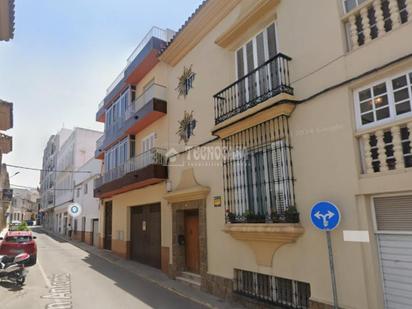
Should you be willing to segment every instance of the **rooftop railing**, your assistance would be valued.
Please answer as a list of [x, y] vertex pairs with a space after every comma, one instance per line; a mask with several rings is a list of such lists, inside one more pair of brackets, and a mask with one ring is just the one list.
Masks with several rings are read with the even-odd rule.
[[150, 39], [154, 37], [164, 41], [169, 42], [173, 37], [175, 33], [172, 29], [162, 29], [158, 27], [154, 26], [149, 31], [127, 59], [127, 64], [125, 68], [121, 72], [107, 89], [107, 94], [109, 94], [123, 78], [125, 73], [126, 69], [133, 61], [139, 54], [150, 40]]

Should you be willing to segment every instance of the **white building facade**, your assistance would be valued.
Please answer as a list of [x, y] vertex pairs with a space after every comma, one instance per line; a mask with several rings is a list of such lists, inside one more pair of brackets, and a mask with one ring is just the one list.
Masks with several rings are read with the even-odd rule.
[[10, 221], [26, 221], [30, 220], [31, 221], [35, 221], [37, 217], [37, 200], [39, 196], [39, 192], [33, 188], [33, 190], [25, 189], [13, 188], [13, 197], [11, 205]]
[[72, 219], [69, 217], [67, 209], [70, 204], [74, 202], [75, 171], [81, 167], [94, 156], [96, 140], [101, 137], [102, 132], [81, 128], [74, 128], [71, 134], [61, 148], [57, 156], [56, 175], [55, 197], [54, 220], [54, 232], [62, 234], [66, 234], [69, 223], [73, 227]]
[[57, 134], [50, 136], [43, 153], [42, 169], [40, 179], [40, 218], [44, 227], [50, 230], [54, 227], [54, 212], [56, 189], [55, 191], [56, 178], [57, 158], [61, 147], [65, 142], [72, 132], [72, 130], [63, 128]]
[[99, 160], [92, 158], [79, 168], [73, 176], [74, 178], [74, 202], [79, 204], [81, 207], [81, 212], [78, 217], [74, 218], [73, 223], [73, 238], [88, 243], [86, 244], [97, 246], [98, 244], [98, 237], [99, 199], [94, 197], [93, 190], [94, 192], [94, 180], [100, 176], [101, 166], [101, 160]]

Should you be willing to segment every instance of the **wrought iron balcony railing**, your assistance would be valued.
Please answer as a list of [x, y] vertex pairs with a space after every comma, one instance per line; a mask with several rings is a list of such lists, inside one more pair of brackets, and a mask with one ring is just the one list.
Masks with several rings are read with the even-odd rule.
[[293, 89], [290, 85], [290, 81], [288, 64], [292, 58], [280, 53], [275, 56], [224, 89], [218, 93], [214, 95], [215, 119], [215, 123], [217, 124], [262, 102], [281, 93], [285, 93], [293, 95]]
[[146, 167], [150, 165], [166, 165], [167, 161], [165, 156], [166, 150], [161, 148], [153, 148], [148, 151], [142, 153], [130, 159], [124, 163], [110, 170], [103, 173], [103, 175], [95, 180], [94, 187], [97, 188], [104, 184], [120, 178], [124, 176], [129, 173], [137, 171]]

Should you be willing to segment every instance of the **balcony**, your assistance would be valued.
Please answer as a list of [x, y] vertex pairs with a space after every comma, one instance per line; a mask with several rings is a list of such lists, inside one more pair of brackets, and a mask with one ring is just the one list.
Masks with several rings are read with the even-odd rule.
[[342, 21], [345, 25], [347, 32], [349, 50], [355, 50], [377, 38], [384, 36], [385, 34], [398, 28], [411, 20], [412, 10], [412, 2], [403, 0], [398, 1], [374, 0], [369, 0], [352, 10], [342, 17]]
[[96, 115], [96, 120], [102, 122], [106, 121], [105, 120], [104, 110], [113, 103], [113, 102], [119, 95], [123, 91], [130, 85], [138, 84], [143, 77], [158, 63], [158, 53], [162, 50], [175, 34], [175, 32], [169, 29], [164, 30], [156, 27], [153, 27], [135, 49], [127, 60], [126, 66], [117, 77], [107, 90], [106, 96], [103, 101], [99, 106], [99, 109]]
[[97, 141], [95, 155], [96, 158], [102, 158], [104, 150], [105, 150], [128, 135], [134, 135], [142, 130], [160, 118], [167, 114], [167, 101], [166, 103], [167, 88], [157, 84], [153, 84], [147, 89], [130, 104], [128, 106], [122, 118], [118, 119], [111, 127], [106, 129], [102, 138]]
[[13, 127], [13, 104], [11, 103], [0, 100], [0, 130], [5, 131]]
[[271, 98], [283, 93], [293, 95], [293, 89], [290, 85], [290, 81], [288, 64], [291, 58], [283, 54], [278, 54], [249, 73], [225, 88], [214, 96], [215, 120], [215, 124], [217, 125], [228, 119], [256, 106], [261, 103], [266, 101]]
[[106, 172], [100, 177], [95, 180], [94, 187], [94, 196], [100, 198], [106, 198], [124, 192], [158, 183], [166, 179], [167, 179], [167, 161], [165, 155], [166, 149], [154, 148], [146, 152], [142, 153], [137, 156], [132, 158], [123, 164]]
[[0, 133], [0, 151], [2, 154], [6, 154], [12, 151], [12, 137], [4, 134], [2, 133]]
[[361, 131], [356, 134], [361, 147], [362, 174], [367, 175], [373, 175], [386, 174], [392, 171], [404, 171], [412, 167], [412, 118], [400, 120], [382, 126]]

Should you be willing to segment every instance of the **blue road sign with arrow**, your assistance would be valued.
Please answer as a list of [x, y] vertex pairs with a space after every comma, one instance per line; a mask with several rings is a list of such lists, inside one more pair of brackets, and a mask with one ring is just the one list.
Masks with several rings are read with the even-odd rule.
[[339, 209], [333, 203], [326, 201], [320, 201], [315, 204], [312, 208], [311, 213], [311, 220], [314, 226], [319, 229], [325, 231], [330, 231], [334, 229], [338, 226], [340, 222], [341, 216]]

